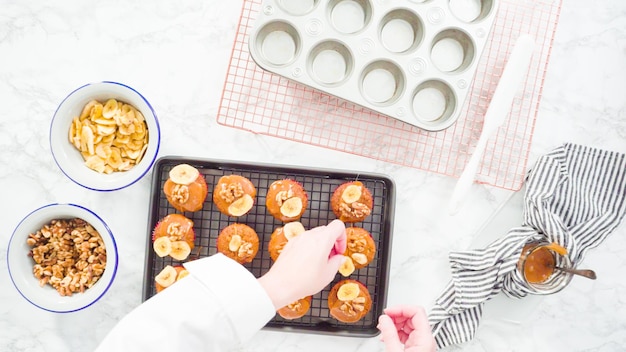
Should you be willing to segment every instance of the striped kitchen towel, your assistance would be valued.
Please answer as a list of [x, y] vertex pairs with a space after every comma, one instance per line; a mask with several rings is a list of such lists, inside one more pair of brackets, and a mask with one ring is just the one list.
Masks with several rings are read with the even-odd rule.
[[429, 319], [438, 348], [462, 343], [472, 339], [480, 322], [483, 304], [501, 292], [510, 297], [522, 298], [533, 292], [524, 282], [516, 266], [524, 245], [530, 241], [542, 239], [557, 243], [566, 248], [571, 261], [575, 265], [581, 262], [586, 252], [600, 244], [622, 221], [626, 212], [626, 154], [608, 151], [572, 144], [565, 144], [540, 158], [527, 175], [522, 225], [512, 229], [504, 236], [482, 249], [449, 253], [452, 275], [452, 279], [434, 305], [429, 314]]

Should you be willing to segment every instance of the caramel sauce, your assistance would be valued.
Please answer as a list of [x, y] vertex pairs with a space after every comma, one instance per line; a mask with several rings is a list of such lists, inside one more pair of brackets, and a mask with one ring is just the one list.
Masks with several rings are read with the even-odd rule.
[[[523, 271], [525, 277], [528, 282], [533, 284], [545, 282], [553, 273], [556, 262], [554, 253], [546, 247], [541, 247], [536, 249], [535, 249], [528, 255], [524, 264]], [[523, 249], [523, 253], [524, 253], [535, 244], [528, 244]]]

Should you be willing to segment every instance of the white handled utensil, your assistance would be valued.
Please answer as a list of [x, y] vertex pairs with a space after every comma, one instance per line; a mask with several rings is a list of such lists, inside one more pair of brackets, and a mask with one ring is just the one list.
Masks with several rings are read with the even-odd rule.
[[529, 35], [525, 35], [520, 36], [517, 40], [506, 64], [484, 118], [483, 129], [478, 141], [476, 148], [458, 181], [453, 192], [451, 201], [449, 205], [449, 211], [450, 215], [454, 215], [463, 203], [468, 192], [472, 184], [488, 140], [491, 136], [503, 123], [508, 115], [515, 95], [523, 79], [528, 68], [535, 44], [533, 38]]

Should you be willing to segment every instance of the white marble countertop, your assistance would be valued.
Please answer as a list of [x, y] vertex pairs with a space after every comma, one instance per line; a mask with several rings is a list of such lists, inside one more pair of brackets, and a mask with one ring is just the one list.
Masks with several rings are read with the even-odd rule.
[[[71, 90], [88, 82], [110, 80], [127, 83], [143, 93], [154, 106], [162, 128], [161, 154], [315, 167], [357, 170], [391, 175], [398, 189], [392, 253], [388, 305], [407, 303], [429, 307], [449, 280], [448, 251], [467, 249], [481, 225], [511, 196], [511, 191], [475, 184], [465, 205], [453, 219], [444, 211], [456, 179], [357, 156], [217, 125], [216, 116], [242, 1], [162, 1], [104, 2], [71, 0], [55, 2], [0, 0], [0, 181], [3, 201], [0, 217], [0, 351], [91, 351], [119, 319], [141, 302], [148, 205], [151, 184], [149, 176], [128, 188], [111, 193], [89, 192], [65, 178], [53, 161], [48, 142], [49, 123], [58, 104]], [[563, 3], [538, 114], [530, 156], [531, 163], [540, 155], [567, 141], [626, 153], [626, 3], [622, 0], [589, 1], [569, 0]], [[55, 202], [74, 202], [91, 208], [108, 222], [116, 238], [121, 258], [116, 280], [104, 298], [90, 308], [70, 314], [54, 314], [40, 310], [26, 302], [13, 287], [7, 275], [6, 248], [13, 229], [26, 214], [39, 206]], [[474, 340], [458, 348], [467, 351], [618, 351], [626, 347], [626, 286], [624, 282], [626, 227], [623, 223], [606, 241], [587, 255], [583, 265], [597, 271], [597, 281], [575, 278], [563, 292], [526, 304], [517, 322], [505, 322], [508, 313], [506, 304], [482, 323]], [[381, 351], [382, 345], [377, 338], [365, 339], [260, 331], [246, 347], [245, 351]]]

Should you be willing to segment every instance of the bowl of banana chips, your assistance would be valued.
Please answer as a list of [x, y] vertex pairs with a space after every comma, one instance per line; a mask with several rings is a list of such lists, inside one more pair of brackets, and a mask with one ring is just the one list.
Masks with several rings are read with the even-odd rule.
[[71, 92], [60, 104], [53, 117], [50, 128], [50, 146], [55, 162], [64, 174], [75, 183], [88, 189], [100, 191], [112, 191], [121, 189], [131, 185], [141, 179], [150, 169], [156, 160], [160, 143], [160, 129], [157, 117], [152, 107], [146, 98], [136, 90], [122, 83], [105, 81], [83, 85]]

